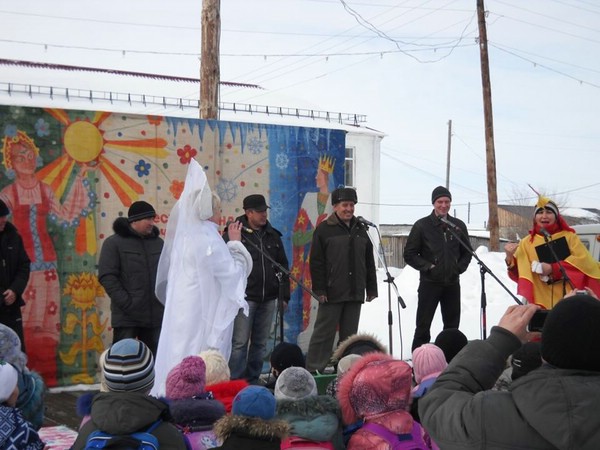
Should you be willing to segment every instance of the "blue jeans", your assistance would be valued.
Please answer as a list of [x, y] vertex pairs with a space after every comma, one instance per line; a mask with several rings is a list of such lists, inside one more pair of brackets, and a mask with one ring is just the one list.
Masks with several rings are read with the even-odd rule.
[[276, 306], [276, 300], [270, 300], [263, 302], [248, 301], [249, 309], [249, 314], [247, 318], [240, 309], [235, 319], [232, 341], [232, 350], [229, 362], [229, 366], [231, 374], [231, 379], [238, 379], [245, 378], [251, 383], [257, 381], [261, 373], [263, 364], [263, 360], [266, 355], [266, 345], [270, 331]]

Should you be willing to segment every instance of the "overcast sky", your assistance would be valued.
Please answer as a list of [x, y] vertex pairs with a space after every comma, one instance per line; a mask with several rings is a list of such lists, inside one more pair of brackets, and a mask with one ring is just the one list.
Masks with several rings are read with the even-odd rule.
[[[367, 115], [367, 125], [387, 134], [381, 145], [381, 223], [410, 223], [431, 211], [430, 192], [436, 185], [445, 184], [448, 141], [448, 120], [452, 120], [450, 188], [456, 214], [473, 226], [483, 225], [487, 217], [487, 193], [483, 109], [475, 0], [223, 0], [221, 6], [221, 80], [258, 84], [268, 91], [237, 92], [237, 98], [255, 104], [274, 104], [275, 93], [281, 106], [312, 105], [316, 109]], [[600, 183], [598, 172], [600, 133], [600, 3], [592, 0], [486, 0], [499, 202], [508, 202], [519, 192], [530, 195], [528, 183], [573, 207], [599, 207]], [[0, 57], [192, 77], [198, 77], [201, 34], [201, 0], [141, 1], [29, 0], [25, 2], [1, 2]], [[197, 99], [197, 89], [191, 84], [182, 95]], [[155, 83], [147, 94], [164, 95], [160, 83]]]

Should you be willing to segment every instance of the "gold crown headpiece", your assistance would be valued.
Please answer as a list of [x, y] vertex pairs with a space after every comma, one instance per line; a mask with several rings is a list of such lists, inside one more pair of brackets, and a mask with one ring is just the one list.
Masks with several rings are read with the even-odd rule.
[[330, 174], [333, 172], [335, 164], [335, 160], [332, 156], [322, 155], [321, 155], [319, 159], [318, 169], [326, 172]]

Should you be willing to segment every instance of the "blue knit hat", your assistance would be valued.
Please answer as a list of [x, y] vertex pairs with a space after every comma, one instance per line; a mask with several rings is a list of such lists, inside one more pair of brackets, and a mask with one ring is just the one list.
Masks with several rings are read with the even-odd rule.
[[104, 355], [103, 353], [104, 360], [101, 362], [105, 383], [109, 391], [120, 392], [149, 391], [153, 387], [155, 377], [154, 368], [154, 361], [152, 353], [144, 343], [135, 339], [127, 338], [114, 343]]
[[275, 416], [276, 406], [276, 401], [274, 395], [266, 388], [262, 386], [256, 386], [252, 385], [241, 390], [235, 397], [233, 401], [231, 413], [234, 415], [260, 418], [266, 420], [270, 420]]

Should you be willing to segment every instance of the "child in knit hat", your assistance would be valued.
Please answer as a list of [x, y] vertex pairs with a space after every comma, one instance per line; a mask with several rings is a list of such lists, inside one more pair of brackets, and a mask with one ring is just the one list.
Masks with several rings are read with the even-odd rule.
[[416, 385], [412, 391], [412, 397], [411, 414], [416, 421], [420, 423], [418, 411], [418, 400], [424, 396], [434, 383], [437, 378], [447, 366], [446, 358], [443, 352], [440, 348], [433, 344], [428, 343], [422, 345], [414, 350], [412, 354], [413, 366], [413, 372]]
[[165, 421], [169, 416], [169, 409], [166, 403], [148, 395], [154, 383], [154, 359], [152, 353], [144, 343], [135, 339], [127, 338], [114, 343], [101, 357], [102, 374], [107, 390], [94, 396], [91, 406], [90, 419], [80, 430], [71, 450], [83, 450], [91, 433], [98, 430], [113, 436], [114, 440], [154, 427], [151, 432], [158, 440], [161, 449], [186, 450], [186, 446], [182, 435], [175, 426]]
[[227, 362], [221, 353], [217, 350], [210, 349], [200, 353], [199, 356], [204, 360], [206, 368], [206, 383], [205, 390], [212, 393], [214, 399], [218, 400], [224, 404], [227, 413], [231, 413], [232, 403], [234, 398], [240, 391], [249, 385], [245, 379], [230, 380], [230, 370]]
[[285, 421], [274, 419], [276, 410], [276, 401], [272, 393], [266, 387], [251, 385], [241, 390], [235, 397], [233, 401], [231, 415], [224, 416], [215, 423], [214, 430], [217, 436], [223, 443], [218, 449], [235, 450], [280, 450], [281, 441], [289, 434], [290, 428]]
[[362, 419], [363, 425], [353, 433], [347, 445], [347, 450], [387, 449], [392, 447], [379, 431], [383, 430], [399, 438], [412, 442], [414, 448], [431, 448], [424, 440], [424, 431], [408, 412], [411, 399], [412, 369], [407, 363], [382, 353], [369, 353], [353, 364], [347, 373], [341, 379], [338, 388], [338, 400], [341, 407], [344, 424], [354, 424]]
[[16, 407], [20, 410], [26, 420], [31, 423], [35, 430], [39, 430], [42, 425], [44, 417], [44, 399], [46, 391], [46, 386], [41, 376], [36, 372], [30, 370], [27, 366], [27, 356], [21, 349], [21, 342], [16, 332], [4, 324], [0, 324], [0, 359], [12, 365], [17, 370], [19, 395], [17, 399]]
[[212, 399], [212, 394], [205, 392], [206, 376], [206, 366], [204, 360], [198, 356], [189, 356], [185, 358], [168, 373], [166, 381], [166, 397], [169, 402], [170, 411], [174, 423], [183, 433], [191, 450], [202, 450], [217, 447], [219, 443], [213, 430], [214, 423], [226, 414], [225, 407], [221, 402]]
[[0, 361], [0, 448], [5, 449], [17, 449], [40, 450], [46, 448], [31, 423], [24, 418], [20, 410], [16, 407], [17, 399], [19, 395], [18, 382], [18, 371], [10, 364], [4, 361]]
[[280, 342], [272, 350], [270, 358], [271, 369], [266, 387], [272, 390], [274, 389], [277, 378], [284, 370], [290, 367], [305, 367], [305, 359], [300, 347], [296, 344], [285, 342]]
[[301, 441], [306, 447], [310, 442], [317, 448], [335, 448], [343, 448], [341, 432], [341, 413], [337, 401], [329, 395], [318, 395], [316, 382], [313, 376], [305, 369], [301, 367], [290, 367], [282, 371], [275, 384], [275, 397], [277, 401], [277, 417], [289, 423], [291, 428], [290, 437], [282, 442], [282, 449], [297, 446]]

